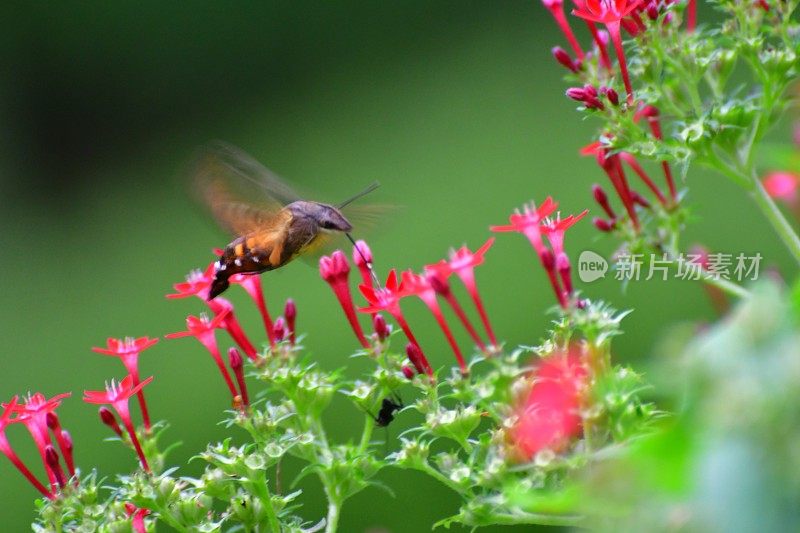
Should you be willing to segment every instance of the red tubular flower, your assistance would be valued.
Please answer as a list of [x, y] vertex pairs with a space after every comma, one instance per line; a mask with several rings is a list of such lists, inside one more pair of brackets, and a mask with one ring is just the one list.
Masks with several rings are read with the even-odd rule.
[[142, 468], [149, 473], [150, 468], [140, 444], [130, 414], [128, 402], [131, 397], [153, 380], [152, 375], [134, 386], [132, 378], [129, 374], [118, 384], [113, 379], [104, 391], [84, 391], [84, 402], [92, 404], [107, 404], [112, 406], [122, 421], [125, 428], [139, 458]]
[[609, 204], [607, 196], [605, 192], [599, 184], [594, 184], [592, 187], [592, 192], [595, 200], [601, 207], [611, 220], [616, 219], [616, 214]]
[[293, 300], [291, 299], [287, 299], [284, 310], [284, 316], [286, 320], [288, 332], [289, 332], [290, 343], [293, 345], [296, 343], [296, 319], [297, 313], [296, 306]]
[[571, 266], [563, 244], [565, 232], [588, 213], [588, 209], [577, 215], [571, 215], [563, 219], [558, 215], [554, 220], [550, 220], [545, 223], [543, 227], [552, 248], [555, 260], [555, 268], [560, 276], [565, 298], [569, 298], [573, 292], [573, 288], [571, 278]]
[[230, 375], [221, 357], [215, 334], [215, 330], [220, 327], [227, 315], [226, 310], [210, 321], [204, 314], [199, 317], [191, 316], [187, 317], [187, 331], [168, 334], [164, 337], [170, 339], [193, 336], [208, 350], [218, 367], [231, 393], [232, 397], [236, 396], [237, 392]]
[[366, 349], [370, 349], [370, 345], [364, 334], [357, 317], [350, 290], [348, 279], [349, 278], [350, 266], [344, 253], [337, 249], [334, 253], [329, 256], [324, 256], [320, 259], [319, 264], [320, 275], [331, 287], [339, 303], [342, 308], [349, 323], [361, 345]]
[[[228, 300], [218, 297], [209, 302], [208, 295], [214, 278], [215, 268], [213, 261], [204, 272], [197, 270], [192, 271], [187, 277], [187, 282], [175, 284], [176, 293], [168, 294], [166, 298], [182, 298], [195, 296], [204, 301], [216, 316], [227, 310], [227, 314], [222, 326], [252, 361], [258, 358], [256, 350], [243, 331], [233, 311], [233, 306]], [[266, 325], [271, 325], [261, 289], [259, 276], [248, 276], [240, 275], [231, 277], [228, 281], [242, 285], [258, 306]], [[271, 334], [271, 326], [267, 331], [268, 338]]]
[[553, 213], [558, 205], [551, 197], [547, 197], [543, 203], [537, 208], [534, 203], [524, 206], [523, 214], [517, 211], [509, 217], [510, 224], [505, 226], [490, 226], [492, 232], [520, 232], [527, 237], [537, 254], [546, 272], [557, 299], [562, 308], [567, 308], [568, 303], [559, 285], [554, 256], [553, 252], [546, 247], [542, 239], [542, 225], [547, 217]]
[[598, 30], [596, 25], [593, 21], [586, 20], [585, 22], [590, 32], [591, 33], [600, 57], [600, 64], [608, 70], [612, 68], [607, 46], [609, 38], [607, 32], [600, 30]]
[[359, 270], [363, 284], [370, 286], [374, 285], [373, 284], [372, 270], [373, 258], [370, 247], [362, 240], [358, 240], [353, 248], [352, 257], [354, 263]]
[[[694, 32], [696, 28], [696, 22], [697, 18], [696, 13], [697, 8], [696, 5], [696, 0], [688, 0], [687, 9], [686, 7], [687, 15], [687, 31], [690, 33]], [[768, 12], [768, 6], [767, 9]]]
[[439, 278], [446, 278], [451, 274], [457, 275], [466, 288], [471, 297], [492, 345], [496, 347], [498, 344], [486, 312], [475, 281], [474, 268], [483, 264], [485, 255], [496, 239], [492, 236], [477, 250], [473, 253], [465, 245], [456, 251], [452, 250], [449, 255], [449, 261], [441, 261], [435, 264], [426, 266], [426, 270], [431, 270], [436, 272]]
[[436, 292], [431, 285], [425, 276], [419, 275], [410, 270], [402, 273], [402, 281], [407, 290], [408, 294], [417, 296], [425, 303], [433, 315], [444, 334], [453, 351], [459, 365], [462, 374], [466, 375], [468, 371], [467, 365], [455, 339], [442, 313], [436, 296]]
[[530, 392], [517, 409], [517, 421], [509, 432], [509, 440], [523, 460], [530, 461], [535, 457], [536, 453], [544, 449], [552, 449], [557, 451], [565, 446], [570, 439], [580, 434], [582, 427], [582, 420], [580, 410], [584, 392], [588, 384], [589, 373], [578, 354], [571, 353], [555, 353], [544, 358], [534, 372], [534, 383]]
[[620, 152], [618, 155], [637, 175], [653, 193], [657, 198], [660, 204], [666, 207], [667, 203], [667, 200], [649, 176], [644, 170], [633, 155], [626, 152]]
[[71, 396], [71, 393], [59, 394], [48, 400], [43, 394], [37, 393], [28, 397], [27, 403], [14, 406], [13, 411], [18, 414], [18, 418], [26, 427], [30, 433], [37, 447], [45, 467], [49, 481], [54, 493], [58, 485], [55, 472], [49, 467], [46, 456], [46, 447], [51, 444], [47, 419], [47, 414], [55, 410], [64, 398]]
[[[123, 339], [107, 338], [107, 348], [93, 347], [92, 350], [97, 353], [119, 357], [130, 375], [131, 375], [135, 384], [139, 383], [138, 357], [141, 352], [149, 348], [157, 343], [159, 339], [155, 338], [144, 337], [138, 338], [127, 337]], [[140, 391], [137, 396], [143, 418], [145, 429], [149, 431], [151, 427], [149, 414], [143, 393]]]
[[75, 469], [72, 451], [72, 443], [68, 433], [62, 429], [59, 419], [55, 412], [49, 412], [46, 416], [46, 420], [48, 427], [55, 437], [62, 455], [64, 458], [71, 478], [75, 475]]
[[570, 45], [579, 61], [583, 61], [584, 57], [584, 53], [571, 29], [564, 13], [562, 0], [542, 0], [543, 5], [548, 9]]
[[143, 508], [138, 508], [134, 505], [130, 503], [125, 503], [125, 509], [127, 514], [131, 519], [131, 528], [134, 533], [147, 533], [144, 518], [150, 514], [150, 510]]
[[581, 155], [591, 155], [595, 157], [598, 164], [607, 175], [623, 204], [634, 227], [634, 229], [638, 231], [640, 225], [629, 186], [618, 154], [608, 155], [606, 148], [599, 141], [586, 146], [580, 150]]
[[576, 2], [577, 8], [572, 11], [573, 14], [588, 21], [605, 24], [615, 48], [627, 95], [628, 104], [632, 105], [634, 100], [621, 38], [620, 26], [621, 20], [632, 12], [637, 6], [640, 0], [582, 0]]
[[104, 407], [100, 407], [98, 413], [102, 422], [109, 427], [121, 438], [123, 437], [122, 431], [118, 423], [116, 418], [112, 412], [108, 408]]
[[[660, 122], [660, 112], [655, 106], [649, 105], [644, 105], [638, 110], [634, 116], [634, 121], [637, 122], [642, 118], [646, 118], [652, 134], [659, 141], [663, 141], [663, 134]], [[670, 165], [667, 161], [662, 161], [661, 165], [669, 190], [671, 199], [673, 203], [677, 201], [677, 192]]]
[[74, 458], [74, 444], [70, 433], [66, 430], [61, 430], [59, 440], [58, 438], [59, 445], [68, 467], [71, 476], [75, 477]]
[[429, 282], [438, 295], [442, 296], [448, 303], [460, 321], [479, 348], [485, 353], [489, 351], [485, 343], [475, 329], [455, 296], [452, 292], [447, 279], [450, 273], [449, 269], [445, 270], [438, 270], [435, 268], [428, 268], [436, 265], [426, 265], [425, 274]]
[[[237, 274], [229, 277], [229, 282], [240, 285], [247, 293], [256, 305], [262, 317], [263, 324], [271, 346], [274, 346], [275, 341], [272, 335], [273, 327], [271, 317], [269, 314], [265, 299], [260, 275], [250, 274], [252, 275], [241, 274]], [[213, 277], [213, 273], [209, 283], [209, 288]], [[240, 347], [247, 352], [240, 344]], [[253, 358], [248, 353], [248, 357]]]
[[[249, 406], [249, 399], [243, 368], [243, 360], [238, 350], [234, 347], [230, 348], [228, 353], [229, 357], [229, 362], [236, 378], [239, 389], [241, 402], [241, 409], [244, 410]], [[234, 405], [238, 402], [234, 401]]]
[[399, 304], [400, 299], [408, 295], [402, 282], [398, 283], [396, 271], [392, 269], [389, 274], [384, 288], [376, 288], [361, 284], [359, 289], [370, 305], [363, 308], [359, 308], [359, 312], [370, 313], [375, 313], [383, 311], [388, 312], [400, 326], [409, 341], [414, 344], [419, 352], [418, 356], [421, 366], [425, 372], [432, 376], [432, 369], [404, 317]]
[[3, 404], [3, 410], [0, 416], [0, 452], [9, 459], [14, 466], [31, 484], [36, 489], [44, 496], [51, 499], [54, 498], [54, 494], [45, 487], [31, 472], [19, 458], [13, 450], [5, 434], [5, 430], [7, 426], [13, 423], [22, 421], [20, 418], [11, 418], [16, 411], [18, 403], [18, 396], [14, 396], [7, 404]]

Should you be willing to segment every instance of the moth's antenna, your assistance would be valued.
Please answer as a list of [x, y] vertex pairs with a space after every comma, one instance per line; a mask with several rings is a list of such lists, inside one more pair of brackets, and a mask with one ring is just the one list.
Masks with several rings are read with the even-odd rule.
[[377, 180], [363, 190], [352, 197], [346, 200], [337, 206], [336, 207], [340, 210], [354, 201], [368, 194], [378, 188], [380, 184]]
[[349, 233], [345, 233], [347, 237], [353, 245], [355, 249], [364, 262], [367, 266], [370, 272], [372, 278], [378, 288], [381, 288], [381, 284], [373, 267], [371, 262], [367, 261], [367, 260], [360, 248], [353, 239], [352, 235], [348, 232]]

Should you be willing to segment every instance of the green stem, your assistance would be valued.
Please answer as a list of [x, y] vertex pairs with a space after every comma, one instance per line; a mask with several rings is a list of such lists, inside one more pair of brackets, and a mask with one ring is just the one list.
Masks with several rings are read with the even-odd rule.
[[508, 513], [494, 513], [487, 517], [492, 524], [503, 525], [536, 525], [559, 526], [578, 526], [584, 521], [584, 517], [568, 515], [564, 516], [536, 513], [519, 512], [514, 514]]
[[467, 494], [471, 491], [462, 487], [425, 462], [422, 466], [417, 469], [427, 474], [440, 482], [452, 490], [462, 495]]
[[750, 193], [757, 205], [761, 210], [785, 244], [796, 261], [800, 264], [800, 239], [786, 218], [769, 195], [754, 172], [751, 177], [753, 184], [753, 188]]
[[700, 279], [705, 283], [718, 288], [731, 296], [744, 299], [750, 297], [750, 292], [743, 288], [737, 284], [725, 279], [718, 279], [705, 276]]
[[258, 483], [257, 482], [259, 495], [264, 504], [265, 510], [270, 528], [274, 533], [281, 533], [281, 527], [279, 519], [272, 502], [271, 496], [265, 476], [262, 476]]
[[358, 450], [360, 454], [365, 452], [369, 446], [375, 422], [370, 414], [365, 414], [364, 428], [363, 429]]
[[328, 498], [328, 509], [325, 533], [334, 533], [337, 531], [341, 507], [341, 502], [332, 494], [326, 490]]

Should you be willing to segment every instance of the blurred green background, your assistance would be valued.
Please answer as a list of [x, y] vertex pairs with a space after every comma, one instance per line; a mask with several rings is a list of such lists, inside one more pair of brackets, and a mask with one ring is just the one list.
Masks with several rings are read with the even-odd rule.
[[[242, 147], [303, 190], [316, 191], [319, 200], [339, 201], [377, 178], [383, 184], [373, 201], [401, 206], [369, 236], [378, 270], [416, 268], [442, 258], [450, 246], [478, 246], [489, 236], [488, 225], [503, 223], [514, 207], [553, 194], [567, 213], [592, 208], [590, 185], [603, 179], [592, 161], [578, 157], [578, 148], [592, 140], [594, 125], [583, 122], [563, 94], [562, 69], [550, 58], [550, 47], [564, 42], [543, 7], [532, 1], [413, 1], [399, 2], [196, 2], [44, 3], [2, 7], [0, 106], [3, 139], [0, 145], [0, 274], [1, 398], [38, 390], [48, 395], [72, 390], [59, 412], [74, 439], [78, 466], [109, 476], [132, 469], [134, 457], [116, 444], [101, 442], [110, 432], [98, 421], [95, 408], [80, 402], [81, 390], [101, 388], [105, 380], [123, 375], [120, 362], [90, 352], [109, 336], [157, 336], [184, 329], [184, 316], [204, 310], [198, 300], [168, 301], [163, 297], [190, 269], [207, 265], [211, 250], [228, 240], [190, 199], [179, 172], [195, 148], [209, 139], [222, 138]], [[142, 374], [156, 376], [147, 391], [153, 417], [170, 421], [169, 438], [184, 442], [172, 458], [177, 465], [229, 432], [216, 424], [227, 407], [227, 392], [208, 355], [192, 340], [163, 341], [140, 358]], [[477, 279], [496, 330], [510, 345], [535, 343], [545, 332], [554, 300], [528, 243], [519, 235], [500, 235]], [[700, 287], [689, 282], [639, 282], [623, 288], [611, 279], [585, 285], [575, 282], [589, 297], [610, 299], [618, 308], [635, 308], [615, 349], [618, 358], [645, 369], [649, 351], [676, 321], [708, 321], [715, 316]], [[788, 256], [745, 196], [724, 178], [691, 170], [689, 197], [697, 217], [686, 238], [725, 253], [760, 252], [776, 269], [788, 264]], [[357, 346], [333, 296], [314, 268], [298, 263], [263, 277], [271, 311], [277, 315], [289, 295], [299, 304], [298, 329], [308, 333], [306, 344], [323, 367], [360, 369], [347, 358]], [[396, 498], [371, 488], [347, 503], [341, 531], [425, 532], [433, 522], [457, 511], [458, 499], [421, 475], [385, 470], [379, 479], [393, 488]], [[4, 531], [28, 531], [35, 493], [6, 461], [0, 461], [0, 518]], [[453, 364], [441, 334], [420, 301], [403, 302], [422, 344], [436, 365]], [[566, 246], [574, 258], [586, 248], [608, 255], [614, 243], [599, 237], [587, 219], [571, 231]], [[361, 417], [343, 400], [328, 413], [334, 437], [349, 439]], [[247, 331], [261, 341], [260, 319], [241, 290], [229, 291]], [[309, 479], [302, 514], [315, 522], [324, 512], [319, 488]], [[12, 427], [8, 434], [22, 456], [33, 460], [33, 447], [22, 427]], [[202, 466], [195, 461], [181, 472], [195, 475]]]

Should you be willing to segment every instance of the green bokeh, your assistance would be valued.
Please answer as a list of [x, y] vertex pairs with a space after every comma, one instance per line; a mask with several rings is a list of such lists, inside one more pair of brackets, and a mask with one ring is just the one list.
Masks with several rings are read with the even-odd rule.
[[[89, 352], [109, 336], [158, 336], [183, 329], [185, 315], [202, 311], [200, 301], [167, 301], [164, 296], [190, 269], [207, 265], [211, 250], [227, 240], [191, 201], [179, 173], [194, 147], [214, 137], [237, 144], [321, 200], [340, 200], [377, 178], [384, 184], [373, 200], [400, 206], [368, 236], [379, 270], [417, 268], [441, 258], [450, 246], [478, 246], [489, 236], [488, 225], [503, 223], [513, 207], [553, 194], [567, 213], [594, 207], [588, 188], [603, 177], [592, 161], [578, 157], [577, 149], [591, 140], [595, 125], [583, 122], [563, 93], [562, 70], [550, 57], [549, 47], [562, 41], [540, 6], [532, 2], [417, 2], [273, 3], [267, 6], [203, 2], [176, 8], [153, 2], [42, 7], [7, 13], [1, 54], [7, 67], [0, 85], [5, 146], [2, 151], [0, 230], [0, 331], [2, 335], [0, 398], [31, 391], [74, 393], [58, 412], [75, 440], [77, 465], [109, 476], [133, 468], [133, 457], [116, 444], [102, 442], [109, 432], [98, 422], [94, 408], [80, 402], [80, 390], [101, 388], [105, 380], [123, 375], [119, 362]], [[169, 437], [184, 443], [172, 458], [179, 464], [228, 432], [216, 424], [227, 404], [226, 390], [210, 359], [193, 340], [163, 341], [141, 357], [141, 373], [156, 376], [147, 390], [152, 416], [170, 421]], [[554, 301], [530, 247], [520, 235], [500, 235], [477, 278], [496, 331], [509, 345], [535, 343], [544, 333]], [[623, 293], [618, 282], [606, 280], [578, 287], [591, 297], [609, 299], [619, 308], [637, 309], [623, 324], [628, 333], [618, 341], [616, 356], [644, 369], [650, 349], [674, 321], [704, 321], [715, 316], [700, 287], [689, 283], [639, 282]], [[724, 252], [759, 252], [779, 269], [789, 258], [743, 193], [721, 177], [691, 171], [689, 201], [698, 217], [686, 238]], [[264, 276], [269, 306], [276, 315], [289, 295], [297, 301], [299, 330], [309, 333], [305, 343], [324, 367], [354, 366], [346, 356], [357, 347], [334, 298], [314, 269], [300, 263]], [[433, 522], [457, 511], [457, 499], [421, 475], [387, 470], [379, 477], [396, 492], [396, 499], [372, 488], [347, 503], [341, 531], [426, 531]], [[28, 531], [35, 494], [5, 460], [0, 462], [0, 521], [5, 531]], [[403, 302], [419, 338], [437, 366], [453, 363], [440, 333], [420, 302]], [[585, 221], [570, 231], [566, 246], [573, 256], [588, 248], [607, 255], [614, 247]], [[329, 415], [334, 438], [352, 436], [361, 417], [343, 400]], [[260, 340], [260, 318], [236, 288], [230, 292], [246, 330]], [[303, 515], [312, 520], [324, 514], [319, 489], [309, 480]], [[23, 457], [33, 459], [33, 448], [21, 428], [11, 428], [9, 435]], [[192, 463], [183, 472], [197, 473], [200, 463]]]

